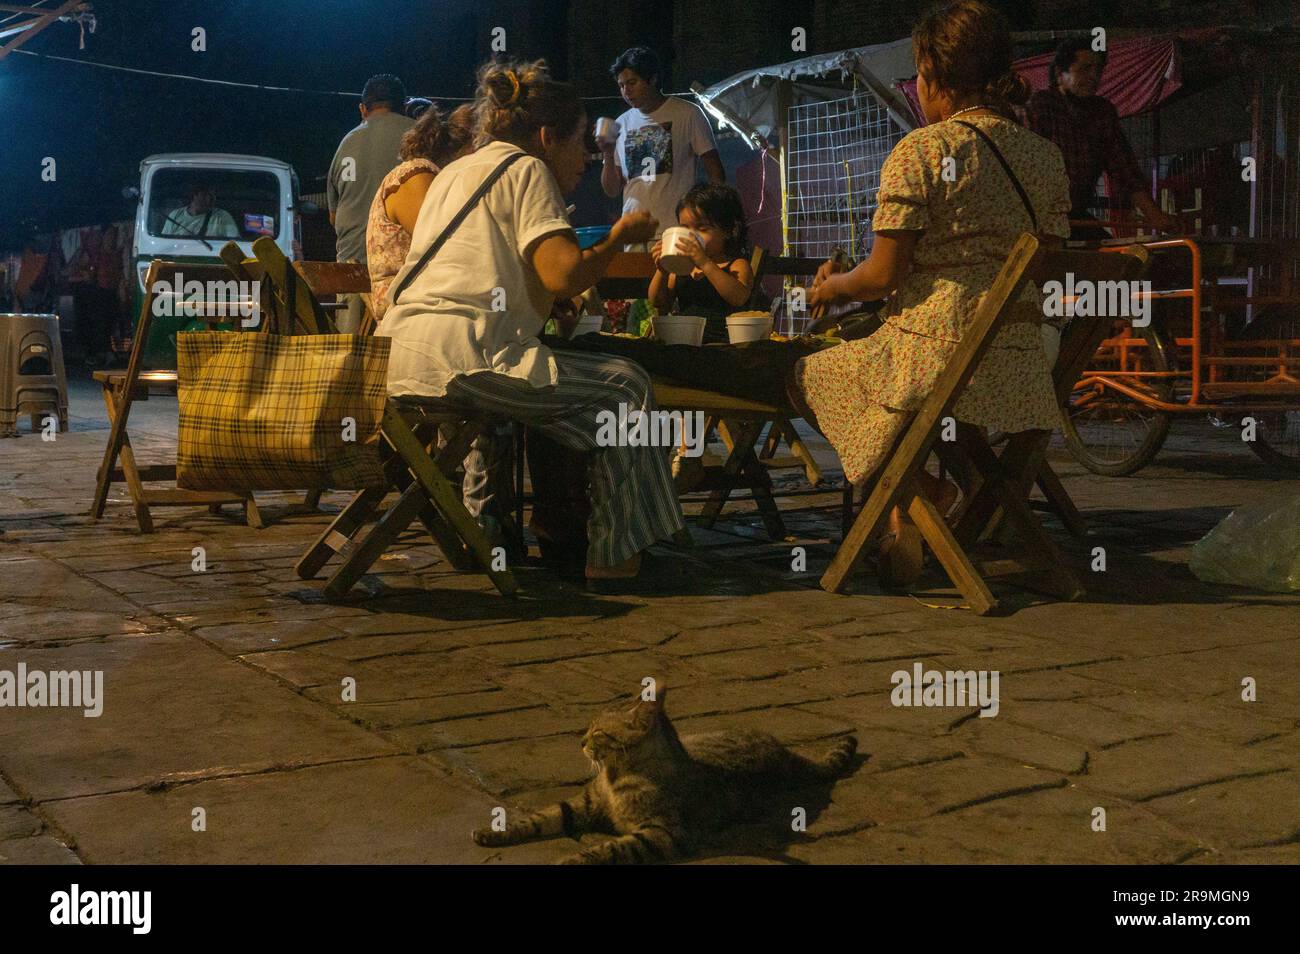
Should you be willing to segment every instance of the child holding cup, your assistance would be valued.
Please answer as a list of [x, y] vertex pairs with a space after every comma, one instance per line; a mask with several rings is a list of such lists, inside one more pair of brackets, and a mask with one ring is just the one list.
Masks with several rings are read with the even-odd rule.
[[[658, 268], [649, 285], [647, 296], [660, 313], [676, 312], [707, 318], [704, 342], [728, 341], [725, 316], [744, 307], [750, 298], [755, 277], [746, 253], [747, 230], [740, 196], [734, 188], [721, 183], [701, 183], [692, 187], [678, 203], [676, 211], [679, 225], [687, 234], [671, 229], [652, 245], [650, 253]], [[665, 239], [671, 246], [672, 255], [665, 254]]]

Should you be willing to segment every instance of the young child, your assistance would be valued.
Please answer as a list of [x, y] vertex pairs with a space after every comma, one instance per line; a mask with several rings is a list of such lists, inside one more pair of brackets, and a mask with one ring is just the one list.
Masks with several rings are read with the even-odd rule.
[[[721, 183], [700, 183], [689, 189], [677, 206], [678, 223], [702, 236], [703, 245], [688, 239], [684, 251], [691, 256], [694, 266], [689, 276], [679, 276], [659, 268], [651, 280], [647, 297], [661, 314], [674, 310], [681, 314], [702, 316], [708, 319], [704, 342], [728, 341], [725, 316], [744, 308], [750, 297], [754, 276], [746, 255], [747, 229], [740, 197], [735, 189]], [[656, 240], [651, 249], [651, 254], [657, 266], [662, 253], [662, 240]]]

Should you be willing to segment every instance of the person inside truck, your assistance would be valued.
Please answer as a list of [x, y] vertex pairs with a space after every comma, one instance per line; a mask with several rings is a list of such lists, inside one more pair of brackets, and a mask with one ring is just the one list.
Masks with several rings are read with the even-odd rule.
[[187, 204], [168, 213], [162, 229], [162, 236], [239, 238], [240, 232], [230, 212], [216, 206], [216, 197], [213, 188], [205, 183], [193, 183], [187, 191]]

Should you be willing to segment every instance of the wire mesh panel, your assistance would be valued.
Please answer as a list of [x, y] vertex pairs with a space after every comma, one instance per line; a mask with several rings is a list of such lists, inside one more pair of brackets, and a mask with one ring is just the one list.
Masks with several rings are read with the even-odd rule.
[[[889, 115], [884, 106], [870, 92], [861, 90], [841, 99], [794, 105], [788, 110], [786, 211], [788, 255], [825, 260], [837, 246], [846, 250], [855, 262], [866, 258], [871, 244], [871, 220], [875, 210], [881, 169], [888, 154], [906, 132]], [[786, 314], [784, 324], [796, 331], [800, 316]]]

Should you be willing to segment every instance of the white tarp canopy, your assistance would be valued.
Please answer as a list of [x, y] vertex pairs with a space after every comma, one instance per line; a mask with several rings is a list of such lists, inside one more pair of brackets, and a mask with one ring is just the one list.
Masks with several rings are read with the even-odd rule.
[[831, 85], [837, 82], [851, 84], [855, 76], [859, 85], [867, 87], [888, 110], [892, 119], [904, 130], [911, 130], [915, 124], [906, 100], [894, 87], [894, 82], [911, 78], [916, 73], [910, 38], [886, 43], [811, 56], [781, 64], [751, 70], [736, 74], [700, 92], [699, 97], [742, 121], [770, 140], [779, 126], [778, 87], [783, 80], [793, 83], [790, 105], [841, 97], [845, 92], [843, 86]]

